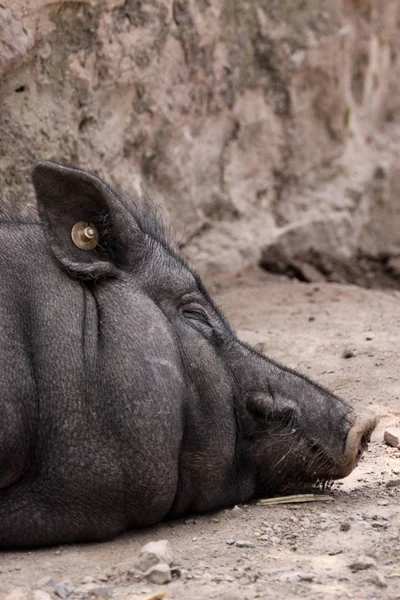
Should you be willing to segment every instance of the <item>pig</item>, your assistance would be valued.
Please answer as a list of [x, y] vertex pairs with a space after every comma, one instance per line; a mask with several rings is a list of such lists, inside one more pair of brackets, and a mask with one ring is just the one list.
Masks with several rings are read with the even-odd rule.
[[33, 167], [32, 176], [37, 202], [37, 218], [2, 217], [0, 224], [0, 424], [0, 549], [11, 549], [107, 540], [126, 530], [144, 527], [192, 512], [211, 511], [320, 482], [346, 477], [358, 462], [377, 423], [377, 416], [357, 414], [350, 404], [295, 371], [278, 364], [236, 337], [222, 311], [214, 304], [202, 282], [164, 230], [150, 202], [126, 197], [91, 173], [69, 165], [40, 161]]

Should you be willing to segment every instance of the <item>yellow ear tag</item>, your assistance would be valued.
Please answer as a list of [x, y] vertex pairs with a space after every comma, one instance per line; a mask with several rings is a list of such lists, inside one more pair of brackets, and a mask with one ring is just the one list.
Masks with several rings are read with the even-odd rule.
[[84, 221], [76, 222], [71, 231], [71, 237], [74, 244], [79, 248], [83, 250], [92, 250], [98, 245], [99, 241], [99, 235], [98, 231], [96, 227], [89, 223]]

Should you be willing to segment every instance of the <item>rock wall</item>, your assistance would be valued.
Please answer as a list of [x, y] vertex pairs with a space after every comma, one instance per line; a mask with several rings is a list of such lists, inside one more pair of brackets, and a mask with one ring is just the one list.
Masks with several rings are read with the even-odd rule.
[[6, 203], [25, 204], [33, 198], [28, 174], [33, 161], [39, 157], [80, 164], [96, 172], [127, 191], [142, 189], [163, 207], [188, 256], [203, 274], [236, 269], [259, 260], [261, 249], [278, 246], [289, 255], [313, 248], [321, 252], [349, 258], [359, 251], [370, 255], [400, 254], [400, 65], [400, 0], [3, 0], [0, 6], [0, 194]]

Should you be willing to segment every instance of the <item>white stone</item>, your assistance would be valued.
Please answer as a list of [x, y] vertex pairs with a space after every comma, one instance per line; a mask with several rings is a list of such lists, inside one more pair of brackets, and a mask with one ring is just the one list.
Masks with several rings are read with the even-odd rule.
[[151, 542], [142, 547], [136, 566], [141, 572], [146, 572], [154, 566], [164, 562], [168, 567], [173, 563], [174, 557], [170, 544], [167, 540], [158, 540], [160, 541]]

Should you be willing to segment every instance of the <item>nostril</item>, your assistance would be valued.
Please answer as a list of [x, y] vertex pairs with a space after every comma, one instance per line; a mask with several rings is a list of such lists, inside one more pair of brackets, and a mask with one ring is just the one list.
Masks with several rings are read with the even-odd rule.
[[356, 461], [358, 461], [362, 456], [366, 450], [367, 450], [371, 435], [371, 432], [368, 431], [361, 436], [356, 456]]
[[370, 440], [370, 436], [365, 434], [364, 434], [361, 439], [360, 444], [361, 449], [366, 449]]
[[368, 449], [368, 444], [369, 440], [368, 439], [366, 440], [362, 440], [360, 441], [360, 445], [357, 454], [357, 458], [360, 458]]

